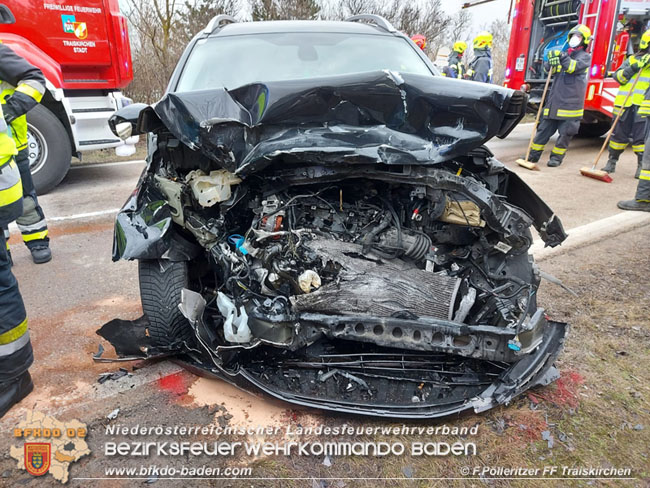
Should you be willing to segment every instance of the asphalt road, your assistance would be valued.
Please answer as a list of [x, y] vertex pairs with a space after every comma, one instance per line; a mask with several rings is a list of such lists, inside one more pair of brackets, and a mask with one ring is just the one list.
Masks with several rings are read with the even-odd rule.
[[[97, 379], [99, 373], [118, 370], [119, 364], [95, 364], [91, 358], [101, 339], [94, 333], [102, 324], [115, 317], [130, 319], [138, 317], [141, 312], [135, 262], [111, 262], [112, 222], [115, 213], [134, 188], [144, 162], [123, 162], [74, 167], [60, 186], [40, 199], [50, 223], [54, 259], [49, 264], [35, 266], [15, 229], [11, 239], [14, 268], [29, 314], [31, 335], [35, 353], [35, 363], [32, 370], [36, 390], [0, 421], [0, 428], [6, 433], [30, 410], [42, 411], [64, 418], [79, 418], [86, 422], [99, 422], [114, 409], [130, 410], [132, 415], [142, 408], [144, 416], [151, 417], [151, 409], [167, 418], [183, 418], [184, 405], [167, 399], [189, 390], [194, 392], [187, 409], [188, 415], [198, 415], [189, 406], [220, 405], [238, 420], [245, 423], [273, 419], [277, 421], [287, 414], [283, 406], [257, 399], [220, 382], [196, 378], [168, 362], [153, 364], [137, 371], [131, 376], [99, 385]], [[637, 161], [630, 150], [623, 155], [612, 184], [607, 184], [580, 176], [579, 167], [591, 164], [603, 140], [575, 139], [563, 164], [560, 168], [541, 167], [541, 172], [531, 172], [515, 165], [514, 160], [525, 152], [532, 126], [526, 125], [517, 128], [506, 140], [495, 140], [488, 144], [495, 156], [523, 177], [549, 204], [562, 219], [567, 230], [617, 214], [616, 200], [632, 198], [636, 185], [633, 175]], [[621, 252], [634, 252], [625, 243], [621, 241]]]

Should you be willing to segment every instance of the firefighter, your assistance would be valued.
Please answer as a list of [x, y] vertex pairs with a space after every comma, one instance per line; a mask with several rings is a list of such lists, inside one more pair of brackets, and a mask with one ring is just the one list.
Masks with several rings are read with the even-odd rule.
[[571, 29], [568, 34], [569, 46], [568, 51], [550, 50], [548, 56], [548, 66], [553, 72], [554, 76], [543, 112], [543, 117], [538, 127], [528, 158], [529, 162], [537, 162], [541, 156], [545, 146], [552, 135], [557, 131], [559, 134], [547, 165], [551, 167], [557, 167], [562, 163], [572, 137], [578, 133], [583, 113], [584, 101], [587, 84], [588, 71], [591, 63], [591, 55], [585, 51], [591, 39], [591, 31], [587, 26], [580, 24]]
[[[28, 369], [33, 361], [32, 348], [29, 337], [26, 313], [16, 280], [11, 271], [11, 263], [5, 241], [4, 234], [0, 232], [0, 419], [15, 404], [21, 400], [34, 389]], [[14, 220], [20, 217], [23, 211], [23, 199], [21, 178], [14, 156], [18, 153], [2, 111], [5, 105], [0, 104], [0, 224], [4, 227]]]
[[[642, 158], [642, 164], [639, 173], [638, 179], [639, 179], [635, 196], [633, 200], [621, 201], [617, 203], [618, 208], [625, 210], [633, 210], [650, 212], [650, 151], [644, 151]], [[646, 120], [645, 135], [645, 144], [650, 145], [650, 125], [647, 121], [650, 116], [650, 87], [647, 87], [644, 99], [638, 109], [638, 114]]]
[[[608, 161], [602, 169], [609, 173], [614, 173], [619, 158], [631, 140], [633, 150], [637, 157], [637, 167], [635, 178], [638, 178], [641, 167], [644, 152], [645, 126], [645, 119], [639, 115], [639, 108], [644, 100], [644, 95], [650, 86], [650, 55], [648, 51], [650, 47], [650, 29], [642, 35], [639, 47], [639, 53], [629, 56], [621, 66], [614, 74], [614, 79], [621, 85], [615, 99], [613, 113], [615, 117], [622, 109], [623, 111], [611, 136], [608, 149], [609, 155]], [[635, 81], [636, 85], [634, 91], [628, 96]]]
[[[19, 152], [15, 159], [21, 174], [24, 198], [23, 207], [23, 215], [16, 220], [24, 241], [31, 253], [34, 263], [39, 264], [51, 261], [51, 252], [49, 245], [48, 229], [43, 211], [38, 202], [37, 197], [29, 167], [26, 113], [40, 102], [45, 92], [45, 78], [40, 70], [29, 63], [11, 49], [0, 42], [0, 98], [7, 123]], [[5, 238], [8, 239], [8, 230], [4, 228]]]
[[424, 51], [427, 44], [425, 35], [417, 34], [413, 36], [412, 35], [411, 39], [420, 49]]
[[474, 58], [470, 64], [466, 74], [466, 78], [475, 81], [490, 83], [492, 82], [493, 66], [491, 51], [493, 38], [492, 34], [486, 31], [481, 31], [473, 41], [473, 46]]
[[462, 41], [458, 41], [453, 44], [452, 52], [448, 59], [448, 65], [443, 70], [443, 75], [452, 78], [463, 79], [465, 75], [466, 70], [462, 60], [463, 55], [468, 45]]

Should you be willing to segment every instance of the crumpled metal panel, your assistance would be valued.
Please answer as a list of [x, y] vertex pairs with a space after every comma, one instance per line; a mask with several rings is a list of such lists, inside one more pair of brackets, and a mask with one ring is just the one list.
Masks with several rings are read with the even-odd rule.
[[152, 110], [167, 128], [182, 142], [193, 149], [199, 149], [211, 159], [230, 171], [245, 175], [262, 169], [275, 160], [332, 163], [377, 162], [389, 164], [434, 164], [465, 154], [500, 133], [506, 119], [508, 104], [515, 91], [496, 86], [435, 77], [380, 71], [345, 76], [251, 84], [233, 90], [219, 89], [182, 93], [169, 93], [145, 114], [155, 126]]
[[113, 261], [120, 259], [156, 259], [163, 255], [169, 250], [172, 230], [171, 228], [172, 220], [170, 207], [165, 198], [151, 183], [147, 184], [141, 180], [138, 185], [138, 189], [131, 195], [117, 216], [114, 229]]

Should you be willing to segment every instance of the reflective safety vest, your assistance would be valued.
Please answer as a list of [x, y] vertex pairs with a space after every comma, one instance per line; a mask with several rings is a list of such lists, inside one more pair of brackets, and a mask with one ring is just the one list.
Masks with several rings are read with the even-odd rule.
[[[613, 114], [617, 115], [620, 111], [622, 107], [629, 107], [633, 105], [641, 106], [645, 98], [645, 94], [650, 87], [650, 65], [646, 66], [628, 79], [627, 76], [630, 72], [629, 66], [637, 60], [632, 54], [615, 73], [614, 78], [621, 84], [614, 102]], [[628, 97], [634, 83], [637, 79], [635, 88], [631, 95]]]
[[13, 139], [9, 136], [8, 131], [9, 130], [3, 115], [2, 107], [0, 104], [0, 226], [5, 227], [10, 222], [18, 218], [22, 213], [22, 184], [19, 171], [13, 157], [18, 152]]
[[638, 115], [643, 116], [641, 117], [646, 117], [650, 116], [650, 89], [649, 89], [645, 96], [646, 97], [641, 104], [638, 111]]
[[[27, 124], [26, 115], [22, 115], [13, 120], [10, 125], [10, 128], [18, 150], [19, 151], [27, 148], [28, 141], [27, 134]], [[0, 104], [6, 104], [5, 100], [14, 93], [17, 89], [7, 82], [0, 80]], [[21, 84], [19, 91], [28, 95], [39, 102], [42, 98], [42, 94], [34, 88], [25, 84]]]

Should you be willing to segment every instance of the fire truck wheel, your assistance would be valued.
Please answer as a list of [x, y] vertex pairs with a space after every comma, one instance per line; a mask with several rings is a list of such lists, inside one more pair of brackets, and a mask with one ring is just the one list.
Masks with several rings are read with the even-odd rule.
[[610, 129], [611, 124], [610, 120], [606, 122], [601, 122], [586, 124], [581, 124], [578, 133], [578, 137], [583, 137], [588, 138], [599, 137], [603, 135]]
[[28, 132], [28, 145], [30, 168], [36, 190], [39, 195], [49, 192], [61, 182], [69, 170], [72, 154], [70, 142], [66, 129], [55, 115], [42, 105], [37, 105], [27, 114]]

